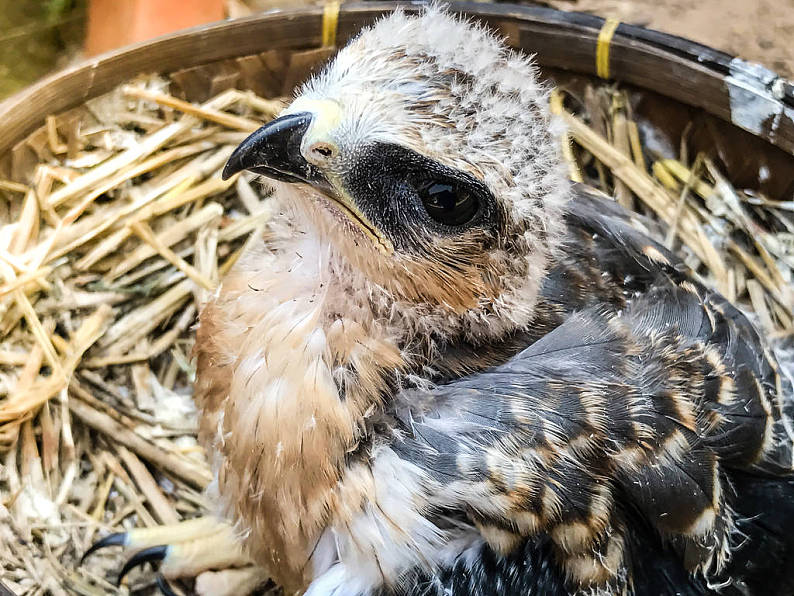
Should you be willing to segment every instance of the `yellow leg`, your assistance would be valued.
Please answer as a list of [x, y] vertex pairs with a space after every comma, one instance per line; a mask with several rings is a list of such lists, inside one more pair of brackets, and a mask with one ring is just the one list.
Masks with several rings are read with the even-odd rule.
[[196, 578], [195, 589], [196, 596], [237, 596], [241, 594], [249, 594], [262, 585], [267, 581], [269, 575], [260, 567], [247, 567], [238, 569], [228, 569], [216, 572], [204, 572]]
[[[159, 574], [169, 579], [196, 577], [204, 572], [219, 570], [238, 570], [243, 573], [218, 576], [214, 581], [225, 581], [236, 591], [228, 593], [245, 594], [248, 585], [255, 587], [267, 580], [267, 576], [262, 569], [255, 568], [243, 552], [234, 530], [228, 523], [212, 517], [204, 517], [171, 525], [135, 529], [125, 533], [112, 534], [102, 539], [90, 547], [83, 559], [102, 548], [113, 545], [120, 545], [135, 553], [124, 564], [118, 578], [118, 584], [130, 570], [146, 563], [160, 563]], [[204, 581], [210, 581], [209, 575]]]

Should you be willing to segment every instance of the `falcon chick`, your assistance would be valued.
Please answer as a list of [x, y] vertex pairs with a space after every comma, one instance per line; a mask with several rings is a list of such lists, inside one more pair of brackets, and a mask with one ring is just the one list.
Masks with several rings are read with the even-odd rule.
[[231, 156], [224, 176], [246, 169], [276, 180], [267, 241], [246, 254], [202, 313], [197, 338], [196, 400], [202, 410], [201, 437], [212, 457], [221, 515], [236, 525], [247, 555], [290, 593], [348, 596], [575, 594], [787, 594], [794, 592], [794, 481], [792, 476], [791, 381], [748, 320], [724, 298], [700, 284], [676, 257], [636, 229], [634, 218], [613, 202], [567, 181], [559, 154], [559, 133], [547, 110], [547, 91], [530, 59], [508, 50], [494, 34], [432, 6], [416, 17], [397, 11], [360, 34], [305, 86], [285, 113], [251, 135]]

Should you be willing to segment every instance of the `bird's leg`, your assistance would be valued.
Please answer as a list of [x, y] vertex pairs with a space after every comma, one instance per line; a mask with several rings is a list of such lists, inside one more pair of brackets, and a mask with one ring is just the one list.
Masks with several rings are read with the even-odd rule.
[[159, 564], [159, 573], [162, 578], [157, 581], [164, 593], [169, 594], [168, 579], [195, 577], [205, 571], [250, 567], [249, 583], [261, 575], [261, 583], [268, 579], [264, 572], [254, 568], [244, 553], [233, 528], [230, 524], [213, 517], [203, 517], [176, 524], [149, 528], [134, 529], [128, 532], [111, 534], [93, 544], [83, 556], [83, 560], [101, 548], [114, 545], [123, 546], [134, 553], [123, 565], [117, 580], [118, 585], [130, 570], [146, 563]]
[[215, 572], [204, 572], [196, 578], [194, 591], [197, 596], [235, 596], [257, 593], [264, 589], [268, 593], [266, 583], [268, 579], [268, 575], [262, 568], [251, 566], [250, 567], [229, 569]]

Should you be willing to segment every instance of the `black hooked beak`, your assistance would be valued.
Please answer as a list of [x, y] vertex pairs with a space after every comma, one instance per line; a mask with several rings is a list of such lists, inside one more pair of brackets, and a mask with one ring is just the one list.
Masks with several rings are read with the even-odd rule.
[[301, 152], [301, 142], [312, 120], [313, 114], [306, 112], [283, 116], [271, 121], [247, 137], [235, 150], [227, 161], [221, 176], [224, 180], [241, 171], [247, 170], [284, 182], [309, 184], [327, 192], [331, 190], [329, 182], [316, 167], [306, 161]]

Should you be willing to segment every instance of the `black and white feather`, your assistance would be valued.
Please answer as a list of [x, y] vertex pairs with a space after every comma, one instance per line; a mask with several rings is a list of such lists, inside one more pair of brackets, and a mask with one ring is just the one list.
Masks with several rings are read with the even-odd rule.
[[197, 344], [197, 398], [203, 409], [202, 435], [214, 461], [222, 513], [241, 528], [247, 552], [282, 584], [311, 596], [458, 596], [538, 594], [794, 594], [794, 482], [791, 377], [782, 372], [770, 345], [739, 310], [697, 280], [682, 261], [648, 237], [640, 220], [609, 199], [566, 181], [559, 153], [559, 128], [547, 110], [547, 93], [529, 59], [508, 51], [494, 35], [433, 6], [416, 18], [397, 12], [361, 33], [297, 98], [282, 117], [253, 134], [232, 156], [226, 175], [246, 168], [278, 178], [266, 243], [246, 254], [202, 315]]

